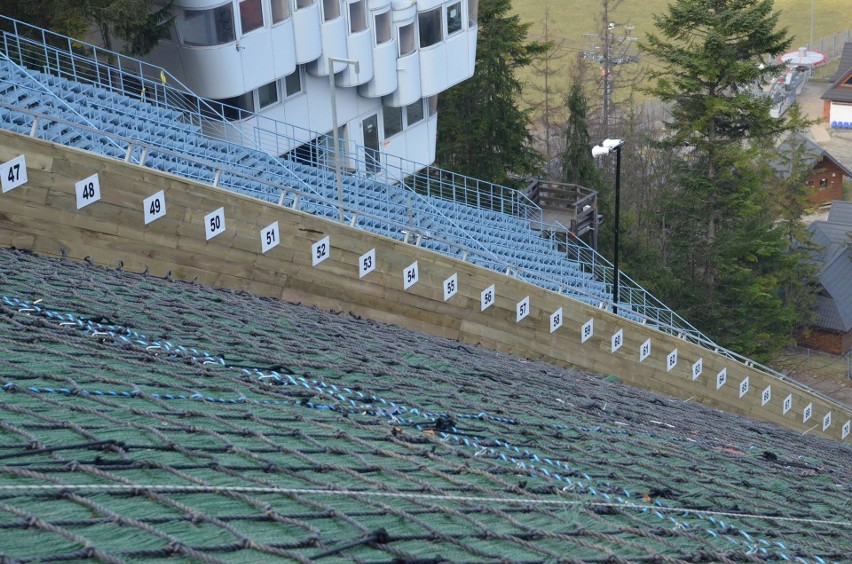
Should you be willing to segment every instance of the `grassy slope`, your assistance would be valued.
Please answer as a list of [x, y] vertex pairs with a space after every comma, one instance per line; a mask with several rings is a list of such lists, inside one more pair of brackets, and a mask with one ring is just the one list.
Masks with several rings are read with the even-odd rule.
[[[513, 0], [514, 11], [526, 22], [533, 22], [530, 37], [540, 37], [545, 16], [545, 8], [549, 6], [550, 32], [554, 40], [564, 40], [566, 48], [577, 52], [587, 47], [583, 33], [595, 33], [600, 24], [601, 0]], [[668, 0], [624, 0], [619, 8], [611, 13], [611, 21], [636, 25], [632, 35], [642, 40], [648, 32], [654, 31], [652, 14], [663, 12], [668, 4]], [[841, 32], [852, 26], [852, 19], [849, 14], [849, 0], [819, 0], [815, 2], [814, 43], [819, 46], [819, 40], [834, 33]], [[807, 45], [810, 37], [810, 23], [811, 3], [806, 0], [775, 0], [776, 9], [781, 11], [781, 24], [787, 27], [794, 38], [793, 48]], [[556, 81], [560, 87], [563, 81]], [[565, 60], [572, 60], [570, 55]]]

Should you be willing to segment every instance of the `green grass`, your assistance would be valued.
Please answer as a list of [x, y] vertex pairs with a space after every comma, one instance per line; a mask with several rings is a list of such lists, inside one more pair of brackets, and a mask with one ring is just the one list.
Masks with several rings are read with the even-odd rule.
[[[587, 47], [587, 42], [583, 37], [584, 33], [597, 34], [601, 17], [601, 0], [513, 0], [513, 8], [523, 21], [532, 23], [530, 38], [542, 38], [545, 18], [545, 10], [549, 11], [549, 33], [551, 40], [563, 42], [568, 55], [559, 62], [560, 66], [570, 66], [573, 62], [573, 56]], [[610, 21], [635, 25], [631, 35], [642, 41], [649, 32], [654, 31], [653, 14], [664, 12], [669, 0], [624, 0], [619, 8], [611, 10]], [[849, 0], [817, 0], [815, 4], [814, 31], [814, 42], [817, 47], [821, 39], [852, 27], [849, 16]], [[775, 8], [781, 12], [780, 23], [788, 28], [794, 39], [792, 49], [808, 44], [810, 37], [811, 3], [806, 0], [775, 0]], [[566, 68], [555, 81], [558, 88], [567, 90], [568, 72]], [[522, 75], [526, 81], [533, 75], [529, 71]], [[634, 46], [633, 53], [639, 53]]]

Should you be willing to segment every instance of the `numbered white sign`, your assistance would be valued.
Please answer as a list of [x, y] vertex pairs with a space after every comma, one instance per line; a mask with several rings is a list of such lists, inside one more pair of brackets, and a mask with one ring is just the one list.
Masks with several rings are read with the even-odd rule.
[[667, 360], [666, 367], [669, 372], [676, 367], [678, 360], [678, 349], [674, 349], [672, 352], [667, 355]]
[[761, 398], [761, 405], [764, 406], [770, 401], [771, 397], [771, 385], [768, 385], [762, 393]]
[[327, 236], [313, 244], [311, 248], [312, 258], [312, 266], [316, 266], [326, 259], [330, 256], [330, 236]]
[[220, 234], [225, 231], [225, 220], [224, 207], [222, 207], [206, 215], [204, 219], [206, 238], [208, 240]]
[[822, 431], [824, 431], [831, 425], [832, 413], [830, 410], [823, 418]]
[[166, 215], [166, 206], [164, 194], [162, 190], [143, 200], [144, 222], [146, 225]]
[[615, 353], [616, 351], [620, 349], [623, 344], [623, 329], [619, 329], [611, 338], [611, 353]]
[[280, 241], [280, 230], [278, 221], [275, 222], [260, 230], [261, 249], [262, 253], [265, 253], [271, 249], [279, 245]]
[[403, 270], [403, 283], [404, 289], [408, 289], [419, 281], [419, 273], [418, 262], [416, 261]]
[[585, 324], [582, 325], [581, 330], [581, 343], [585, 343], [587, 340], [593, 336], [594, 328], [594, 318], [588, 320]]
[[552, 333], [561, 327], [563, 323], [563, 307], [559, 307], [550, 317], [550, 333]]
[[516, 308], [516, 322], [519, 322], [529, 315], [530, 303], [530, 299], [528, 295], [521, 301], [517, 303]]
[[783, 403], [783, 410], [782, 414], [786, 414], [792, 407], [792, 400], [793, 402], [792, 393], [785, 398], [785, 399]]
[[852, 421], [848, 420], [847, 421], [844, 425], [843, 425], [841, 434], [841, 438], [844, 439], [848, 436], [850, 432], [850, 428], [852, 427]]
[[99, 200], [101, 197], [98, 174], [93, 175], [80, 181], [75, 184], [76, 200], [76, 205], [78, 210], [86, 206]]
[[649, 337], [640, 347], [639, 361], [641, 362], [650, 356], [651, 352], [651, 340]]
[[809, 403], [805, 408], [803, 412], [803, 423], [807, 422], [810, 419], [812, 415], [812, 403]]
[[374, 248], [359, 257], [359, 277], [362, 278], [376, 269], [376, 250]]
[[458, 291], [458, 276], [457, 273], [455, 273], [443, 282], [444, 297], [444, 301], [448, 300], [455, 295]]
[[28, 182], [26, 162], [23, 154], [0, 165], [0, 184], [2, 187], [2, 192], [5, 193]]
[[740, 385], [739, 392], [739, 398], [742, 398], [748, 392], [749, 388], [749, 377], [747, 377], [743, 380], [742, 380]]
[[716, 388], [717, 390], [724, 386], [726, 382], [727, 376], [726, 372], [726, 368], [724, 368], [717, 374], [716, 383]]
[[692, 379], [693, 381], [697, 380], [700, 376], [703, 370], [703, 358], [699, 358], [692, 366]]
[[495, 285], [492, 285], [487, 288], [481, 292], [481, 311], [483, 311], [492, 305], [495, 301]]

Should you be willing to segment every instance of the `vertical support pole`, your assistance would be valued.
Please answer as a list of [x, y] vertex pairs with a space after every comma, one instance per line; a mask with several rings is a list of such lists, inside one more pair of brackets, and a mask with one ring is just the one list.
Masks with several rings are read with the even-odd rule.
[[619, 245], [620, 223], [620, 187], [621, 165], [621, 145], [616, 146], [616, 172], [615, 195], [615, 213], [613, 229], [614, 235], [614, 272], [613, 313], [618, 314], [617, 310], [619, 301]]
[[338, 153], [339, 147], [336, 97], [334, 73], [334, 57], [328, 57], [328, 70], [332, 116], [333, 152], [335, 163], [335, 170], [338, 198], [338, 213], [340, 222], [344, 222], [343, 201], [342, 178], [341, 164]]

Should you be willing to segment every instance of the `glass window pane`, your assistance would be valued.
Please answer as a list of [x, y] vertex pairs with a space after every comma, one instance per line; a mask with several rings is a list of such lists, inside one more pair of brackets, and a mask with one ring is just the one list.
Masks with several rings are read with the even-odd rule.
[[224, 44], [235, 40], [233, 13], [232, 4], [228, 4], [211, 9], [203, 10], [184, 10], [184, 20], [181, 30], [183, 42], [188, 45], [206, 46]]
[[350, 33], [358, 33], [363, 31], [367, 28], [366, 5], [365, 7], [366, 0], [359, 0], [349, 5]]
[[323, 0], [323, 11], [324, 21], [330, 21], [336, 19], [340, 16], [340, 0]]
[[298, 66], [295, 71], [289, 75], [285, 77], [284, 81], [285, 83], [285, 96], [290, 97], [301, 92], [302, 90], [300, 70]]
[[243, 35], [263, 26], [263, 15], [262, 11], [261, 0], [242, 0], [239, 5], [241, 26]]
[[440, 7], [424, 12], [418, 13], [420, 48], [431, 46], [443, 40], [442, 32], [442, 21], [441, 14], [442, 10]]
[[271, 0], [272, 12], [272, 18], [273, 24], [278, 23], [285, 20], [289, 17], [289, 0]]
[[421, 99], [411, 104], [406, 107], [406, 112], [407, 126], [410, 126], [420, 121], [424, 118], [424, 114], [423, 103]]
[[400, 57], [413, 53], [415, 50], [415, 46], [414, 23], [398, 27], [399, 53]]
[[386, 139], [391, 137], [402, 131], [402, 108], [383, 106], [384, 138]]
[[258, 103], [260, 108], [263, 108], [277, 102], [278, 100], [277, 80], [262, 86], [258, 90]]
[[469, 23], [471, 27], [476, 26], [478, 22], [478, 0], [468, 0], [468, 15]]
[[379, 45], [391, 41], [391, 12], [388, 11], [375, 16], [375, 24], [376, 44]]
[[461, 2], [449, 5], [447, 8], [447, 34], [448, 36], [460, 31], [462, 28], [462, 23]]
[[296, 0], [296, 8], [297, 10], [309, 7], [313, 5], [314, 5], [314, 0]]

